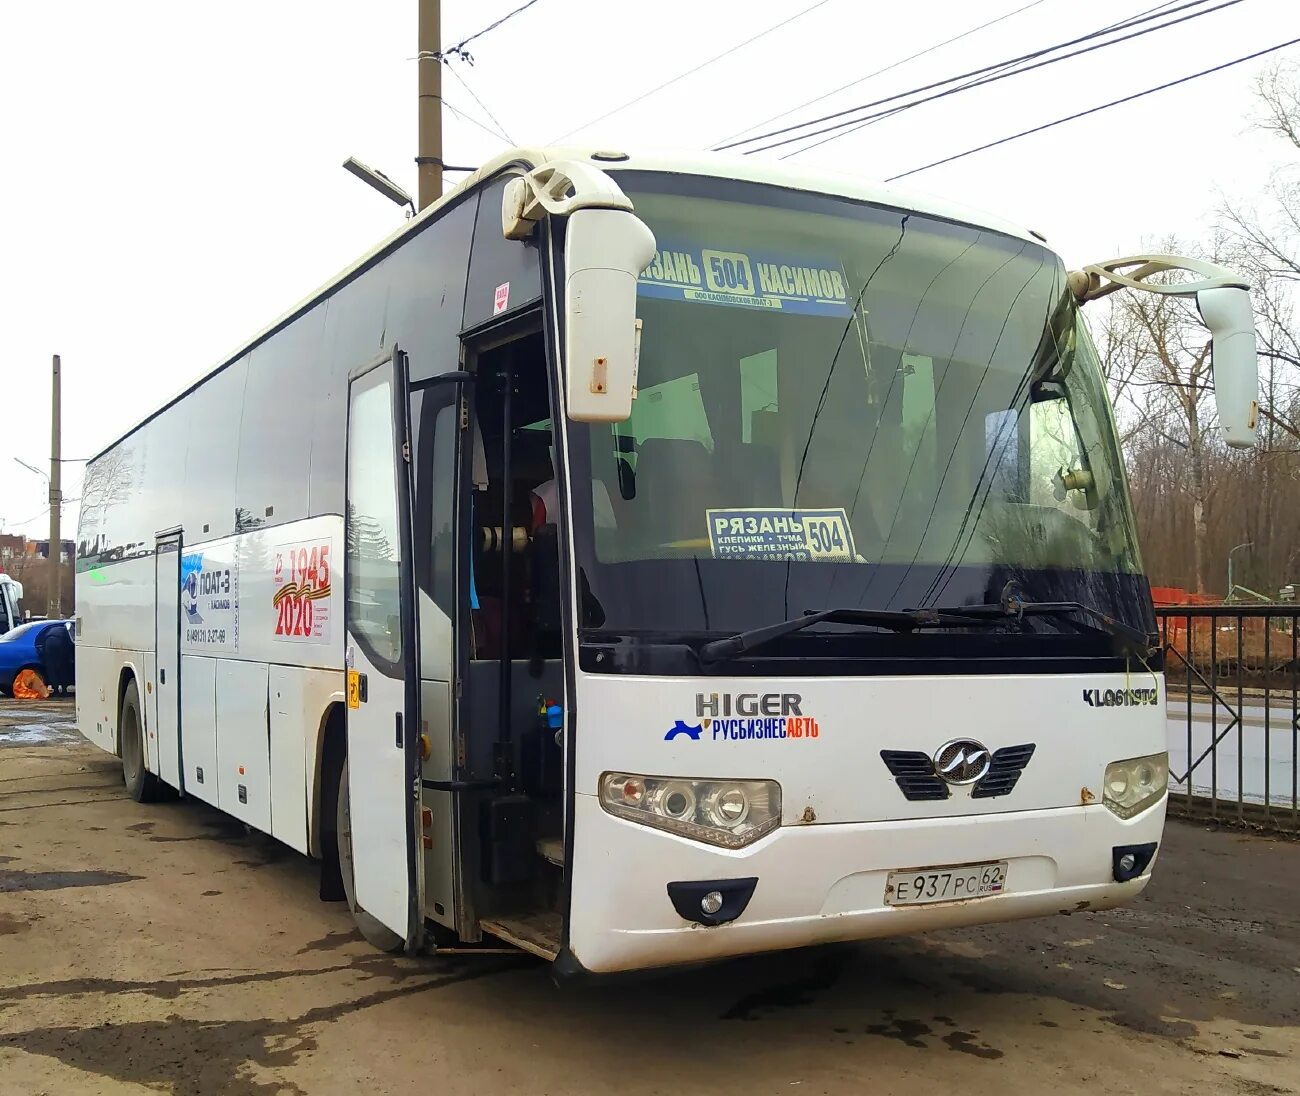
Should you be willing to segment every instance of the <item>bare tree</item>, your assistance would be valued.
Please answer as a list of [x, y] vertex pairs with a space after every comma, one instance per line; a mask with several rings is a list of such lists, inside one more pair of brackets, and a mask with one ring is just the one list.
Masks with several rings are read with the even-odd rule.
[[1219, 209], [1221, 229], [1234, 248], [1236, 262], [1252, 278], [1260, 354], [1265, 364], [1261, 405], [1272, 449], [1272, 430], [1280, 430], [1294, 441], [1300, 441], [1300, 426], [1291, 414], [1300, 370], [1300, 333], [1294, 315], [1294, 290], [1300, 283], [1300, 64], [1280, 61], [1257, 75], [1254, 85], [1259, 108], [1255, 127], [1280, 138], [1287, 160], [1275, 168], [1263, 193], [1264, 211], [1224, 198]]
[[1296, 533], [1291, 516], [1297, 507], [1295, 455], [1300, 448], [1300, 334], [1294, 310], [1294, 294], [1300, 283], [1300, 64], [1282, 61], [1261, 72], [1254, 81], [1258, 110], [1255, 127], [1276, 137], [1286, 159], [1273, 170], [1257, 206], [1222, 200], [1218, 221], [1234, 249], [1233, 260], [1252, 280], [1261, 368], [1261, 422], [1259, 450], [1247, 462], [1253, 487], [1242, 500], [1259, 508], [1251, 529], [1270, 580], [1291, 581], [1298, 551], [1292, 547]]
[[[1133, 474], [1139, 469], [1167, 477], [1182, 472], [1182, 489], [1191, 501], [1192, 584], [1201, 593], [1206, 586], [1207, 498], [1208, 494], [1207, 457], [1213, 442], [1210, 430], [1212, 377], [1209, 339], [1191, 301], [1179, 297], [1141, 293], [1116, 294], [1102, 326], [1100, 341], [1109, 383], [1118, 408], [1122, 441], [1131, 464], [1130, 473], [1141, 510], [1143, 501], [1150, 502], [1154, 484]], [[1167, 239], [1154, 249], [1170, 254], [1189, 250], [1177, 240]], [[1182, 458], [1161, 453], [1164, 446], [1181, 452]], [[1160, 486], [1166, 489], [1176, 485], [1167, 481]]]
[[[1217, 589], [1224, 580], [1223, 561], [1231, 547], [1249, 541], [1256, 547], [1238, 562], [1243, 581], [1264, 592], [1296, 579], [1300, 560], [1300, 334], [1293, 297], [1300, 282], [1300, 64], [1276, 65], [1257, 76], [1258, 129], [1275, 136], [1284, 158], [1252, 203], [1222, 199], [1213, 235], [1200, 250], [1205, 257], [1242, 272], [1252, 283], [1261, 370], [1259, 447], [1246, 453], [1227, 450], [1215, 432], [1209, 338], [1189, 300], [1117, 293], [1098, 328], [1098, 344], [1113, 395], [1148, 568], [1155, 584]], [[1190, 249], [1168, 239], [1153, 250], [1178, 252]]]
[[1254, 87], [1261, 112], [1255, 122], [1257, 128], [1277, 136], [1285, 142], [1290, 160], [1274, 169], [1263, 195], [1266, 212], [1226, 200], [1222, 203], [1221, 214], [1226, 227], [1256, 256], [1261, 268], [1272, 276], [1291, 282], [1300, 282], [1300, 165], [1295, 161], [1300, 149], [1300, 66], [1293, 62], [1279, 62], [1257, 76]]
[[1142, 331], [1129, 310], [1117, 306], [1120, 302], [1114, 297], [1107, 297], [1093, 304], [1090, 327], [1098, 350], [1103, 372], [1115, 407], [1121, 447], [1126, 455], [1134, 441], [1147, 425], [1144, 412], [1136, 398], [1142, 387], [1142, 380], [1139, 374], [1146, 348]]

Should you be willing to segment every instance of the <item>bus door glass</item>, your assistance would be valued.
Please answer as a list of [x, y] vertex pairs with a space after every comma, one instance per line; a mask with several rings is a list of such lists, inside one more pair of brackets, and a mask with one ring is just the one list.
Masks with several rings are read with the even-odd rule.
[[350, 379], [349, 395], [345, 553], [345, 598], [347, 686], [347, 744], [346, 787], [339, 788], [348, 810], [340, 809], [340, 846], [349, 843], [351, 867], [349, 901], [359, 919], [367, 915], [409, 944], [418, 933], [420, 920], [413, 910], [416, 864], [415, 822], [419, 724], [417, 675], [407, 670], [416, 660], [412, 587], [405, 357], [400, 352]]

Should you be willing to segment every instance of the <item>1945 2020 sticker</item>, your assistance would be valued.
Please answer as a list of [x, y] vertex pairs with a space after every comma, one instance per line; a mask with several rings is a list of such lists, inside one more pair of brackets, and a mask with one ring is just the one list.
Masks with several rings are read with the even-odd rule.
[[330, 541], [319, 540], [285, 545], [276, 547], [273, 576], [273, 605], [275, 612], [274, 634], [277, 638], [309, 642], [329, 642], [331, 635], [332, 558]]

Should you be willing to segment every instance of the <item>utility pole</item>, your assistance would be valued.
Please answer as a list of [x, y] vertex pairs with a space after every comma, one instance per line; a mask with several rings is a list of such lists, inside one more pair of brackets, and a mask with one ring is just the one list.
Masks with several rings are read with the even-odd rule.
[[50, 620], [62, 618], [61, 603], [61, 448], [61, 367], [60, 356], [55, 354], [52, 361], [51, 461], [49, 499], [50, 512], [48, 566], [48, 603], [47, 614]]
[[418, 168], [417, 205], [421, 211], [442, 196], [442, 63], [441, 59], [440, 0], [418, 0], [418, 147], [416, 161]]

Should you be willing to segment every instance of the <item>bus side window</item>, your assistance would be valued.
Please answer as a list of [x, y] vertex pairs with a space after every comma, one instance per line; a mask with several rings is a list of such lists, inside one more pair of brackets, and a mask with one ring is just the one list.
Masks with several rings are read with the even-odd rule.
[[1060, 477], [1062, 472], [1068, 473], [1081, 465], [1077, 437], [1067, 398], [1058, 398], [1030, 404], [1030, 474], [1029, 497], [1032, 504], [1048, 506], [1061, 506]]
[[628, 424], [638, 447], [649, 439], [695, 441], [711, 452], [715, 445], [701, 393], [699, 375], [692, 373], [666, 380], [647, 388], [642, 388], [632, 406], [632, 414]]
[[1018, 412], [1012, 408], [989, 413], [985, 417], [985, 438], [987, 450], [986, 460], [987, 470], [981, 478], [991, 482], [988, 498], [1022, 501], [1022, 467]]
[[928, 494], [934, 490], [937, 450], [936, 396], [933, 358], [904, 352], [901, 356], [900, 368], [903, 376], [902, 419], [902, 430], [904, 453], [911, 470], [907, 488]]
[[776, 350], [771, 350], [740, 359], [741, 409], [742, 443], [748, 444], [757, 441], [771, 444], [764, 435], [772, 432], [768, 424], [778, 410], [778, 359]]

